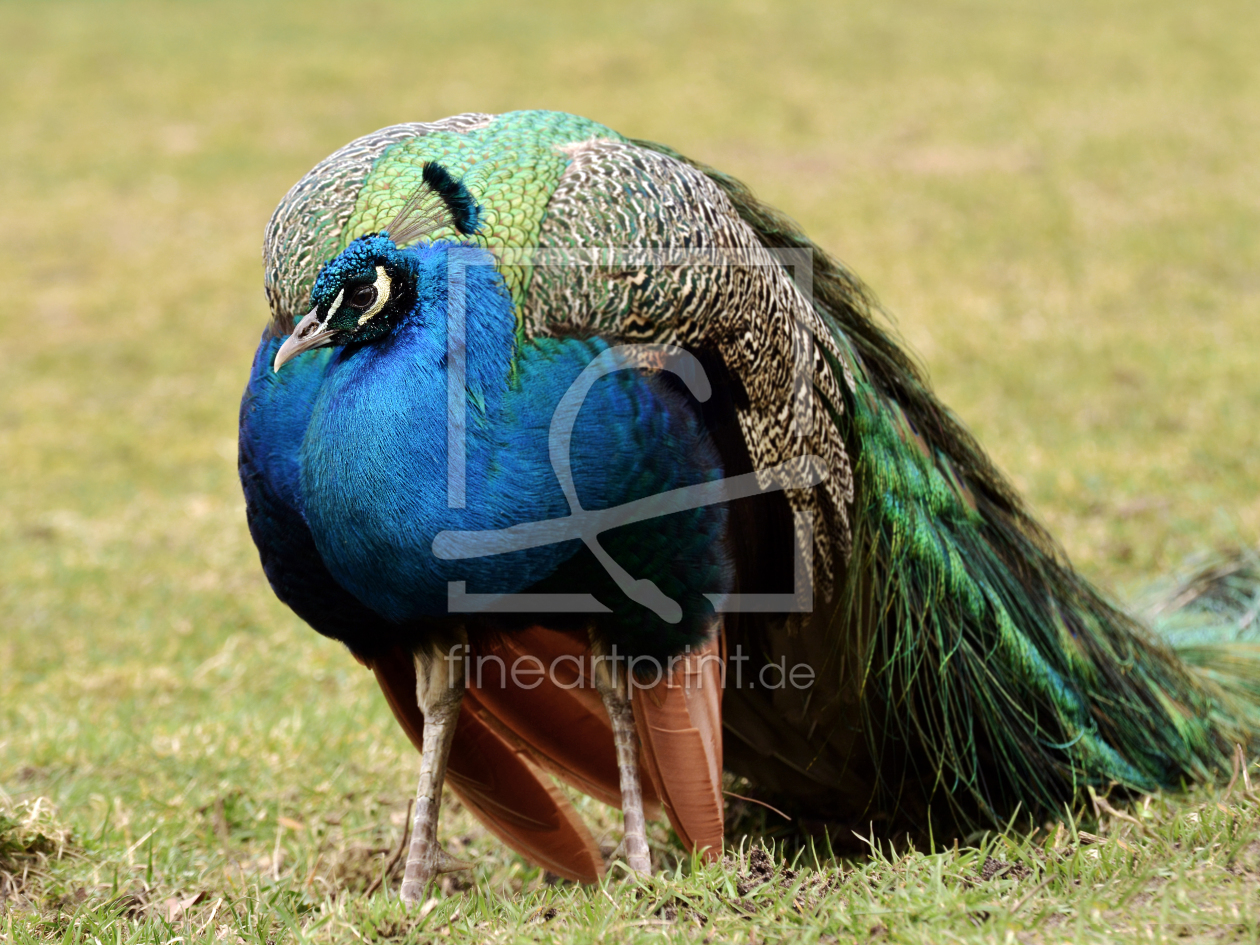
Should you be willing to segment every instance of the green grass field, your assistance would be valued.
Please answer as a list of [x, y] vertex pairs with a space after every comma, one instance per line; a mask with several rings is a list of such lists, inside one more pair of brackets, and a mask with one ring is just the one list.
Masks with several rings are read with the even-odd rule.
[[[271, 598], [246, 531], [235, 467], [236, 405], [265, 315], [259, 254], [263, 224], [285, 190], [316, 161], [351, 138], [393, 122], [542, 106], [585, 114], [632, 136], [656, 139], [741, 177], [869, 281], [951, 405], [1016, 481], [1080, 569], [1121, 597], [1189, 556], [1260, 541], [1260, 7], [1253, 2], [906, 0], [885, 3], [651, 2], [600, 10], [589, 4], [164, 2], [7, 2], [0, 20], [0, 738], [0, 940], [69, 942], [536, 941], [1253, 941], [1260, 937], [1260, 800], [1243, 784], [1147, 800], [1118, 814], [1082, 809], [1080, 822], [929, 854], [883, 848], [869, 859], [834, 864], [806, 852], [790, 875], [745, 844], [725, 867], [695, 867], [659, 827], [653, 840], [665, 872], [648, 883], [613, 878], [604, 889], [552, 885], [447, 803], [443, 834], [479, 864], [411, 916], [382, 891], [366, 896], [400, 838], [417, 761], [364, 670]], [[592, 802], [582, 808], [612, 846], [617, 818]]]

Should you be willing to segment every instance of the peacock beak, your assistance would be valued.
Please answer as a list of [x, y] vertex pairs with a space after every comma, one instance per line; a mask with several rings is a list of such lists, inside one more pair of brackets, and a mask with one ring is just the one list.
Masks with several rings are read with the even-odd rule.
[[277, 373], [285, 363], [300, 353], [334, 343], [339, 331], [325, 328], [320, 321], [318, 310], [314, 309], [296, 325], [291, 335], [283, 342], [276, 355], [273, 365], [273, 371]]

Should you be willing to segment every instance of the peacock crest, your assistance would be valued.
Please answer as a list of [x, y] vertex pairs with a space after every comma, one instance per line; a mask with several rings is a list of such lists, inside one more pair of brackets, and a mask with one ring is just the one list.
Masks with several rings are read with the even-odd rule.
[[399, 248], [449, 227], [466, 236], [472, 236], [480, 230], [481, 207], [465, 182], [465, 177], [455, 178], [446, 167], [434, 160], [423, 163], [421, 182], [383, 231]]

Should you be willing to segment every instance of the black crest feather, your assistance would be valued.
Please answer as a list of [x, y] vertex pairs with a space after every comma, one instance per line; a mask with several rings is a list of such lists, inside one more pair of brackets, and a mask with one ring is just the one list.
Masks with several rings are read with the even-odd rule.
[[383, 231], [399, 246], [449, 226], [466, 236], [476, 233], [480, 225], [480, 207], [463, 181], [456, 179], [443, 165], [429, 160], [422, 166], [422, 182]]
[[451, 215], [454, 226], [463, 235], [472, 235], [479, 228], [480, 208], [470, 192], [461, 180], [456, 180], [443, 165], [431, 161], [424, 164], [422, 170], [422, 179], [438, 196], [445, 204]]

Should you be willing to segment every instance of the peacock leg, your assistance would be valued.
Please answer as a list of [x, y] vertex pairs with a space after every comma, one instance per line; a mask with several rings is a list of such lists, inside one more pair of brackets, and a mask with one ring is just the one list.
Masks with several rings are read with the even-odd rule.
[[645, 821], [638, 763], [638, 740], [630, 697], [628, 674], [618, 668], [613, 660], [600, 654], [600, 647], [592, 640], [596, 657], [594, 661], [594, 679], [596, 688], [602, 698], [612, 726], [617, 759], [624, 824], [624, 837], [622, 845], [629, 868], [634, 872], [650, 874], [650, 859], [645, 830]]
[[463, 643], [451, 648], [449, 653], [418, 653], [414, 655], [417, 684], [417, 701], [424, 718], [421, 766], [416, 798], [412, 833], [401, 891], [401, 899], [409, 905], [419, 902], [429, 884], [436, 874], [470, 868], [469, 864], [454, 859], [438, 844], [437, 829], [442, 788], [450, 749], [464, 694]]

